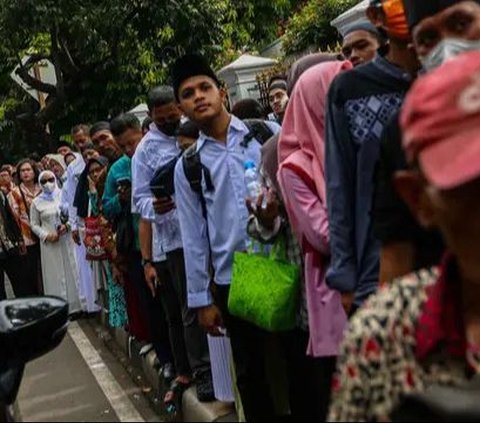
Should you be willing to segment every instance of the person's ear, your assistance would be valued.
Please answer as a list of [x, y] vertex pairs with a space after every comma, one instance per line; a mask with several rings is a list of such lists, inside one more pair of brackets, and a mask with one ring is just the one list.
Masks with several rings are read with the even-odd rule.
[[371, 23], [376, 27], [384, 27], [385, 25], [385, 16], [382, 9], [379, 7], [373, 6], [369, 6], [366, 11], [366, 14]]
[[397, 192], [406, 204], [412, 214], [421, 226], [427, 229], [431, 228], [435, 226], [434, 211], [430, 199], [425, 190], [426, 186], [425, 182], [419, 173], [414, 171], [406, 170], [406, 171], [397, 171], [394, 176], [394, 185]]
[[179, 114], [184, 115], [184, 113], [181, 106], [180, 101], [179, 99], [175, 99], [175, 106]]
[[179, 103], [177, 103], [177, 106], [180, 112], [183, 116], [187, 116], [188, 118], [188, 116], [184, 107]]
[[224, 87], [220, 87], [219, 89], [221, 98], [222, 98], [222, 101], [225, 101], [227, 97], [227, 92], [225, 88]]
[[228, 105], [227, 100], [228, 98], [228, 94], [225, 88], [224, 87], [220, 87], [219, 90], [221, 99], [224, 106], [228, 108], [227, 105]]

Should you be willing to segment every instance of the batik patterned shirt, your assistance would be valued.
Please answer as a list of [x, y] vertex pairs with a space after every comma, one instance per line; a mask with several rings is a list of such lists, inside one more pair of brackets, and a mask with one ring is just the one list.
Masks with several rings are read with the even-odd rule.
[[430, 386], [436, 384], [453, 386], [463, 384], [480, 370], [480, 355], [477, 348], [469, 347], [466, 342], [460, 303], [459, 285], [453, 276], [455, 265], [450, 258], [441, 267], [422, 271], [395, 281], [390, 285], [384, 287], [367, 301], [364, 308], [359, 311], [352, 320], [344, 341], [338, 365], [338, 371], [333, 382], [333, 397], [329, 421], [388, 421], [393, 410], [405, 394], [423, 391]]

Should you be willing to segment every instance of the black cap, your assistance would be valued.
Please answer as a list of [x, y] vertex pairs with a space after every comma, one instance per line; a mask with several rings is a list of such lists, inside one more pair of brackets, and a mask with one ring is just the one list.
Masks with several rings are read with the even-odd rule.
[[210, 66], [206, 59], [202, 56], [197, 54], [188, 54], [178, 59], [171, 68], [171, 75], [172, 83], [176, 99], [179, 100], [179, 89], [182, 83], [188, 79], [197, 76], [206, 76], [212, 79], [219, 86], [221, 85], [217, 76]]
[[365, 21], [361, 21], [355, 22], [345, 27], [341, 32], [342, 32], [342, 36], [345, 37], [351, 33], [357, 31], [365, 31], [370, 33], [378, 37], [380, 37], [380, 33], [377, 27], [376, 27], [371, 23], [369, 21]]
[[268, 90], [270, 92], [276, 89], [287, 91], [288, 87], [287, 86], [287, 81], [282, 79], [275, 79], [274, 81], [273, 79], [269, 85]]
[[[403, 0], [410, 30], [411, 30], [419, 23], [424, 19], [428, 17], [432, 16], [443, 10], [456, 4], [461, 3], [466, 0]], [[480, 0], [474, 0], [475, 2], [480, 4]]]

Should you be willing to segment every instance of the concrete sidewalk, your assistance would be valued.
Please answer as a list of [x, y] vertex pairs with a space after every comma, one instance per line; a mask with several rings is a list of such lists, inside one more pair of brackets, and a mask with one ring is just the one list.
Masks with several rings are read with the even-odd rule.
[[[126, 331], [122, 329], [109, 329], [104, 315], [99, 321], [103, 329], [103, 333], [97, 333], [104, 341], [109, 348], [119, 347], [122, 352], [129, 358], [129, 362], [124, 364], [135, 368], [142, 371], [148, 385], [152, 387], [152, 392], [148, 395], [159, 413], [168, 420], [172, 420], [173, 416], [166, 415], [163, 407], [162, 400], [166, 391], [166, 386], [163, 380], [160, 380], [158, 373], [154, 368], [155, 354], [152, 350], [145, 358], [140, 356], [141, 345], [130, 337]], [[237, 422], [238, 420], [234, 405], [229, 403], [216, 402], [208, 403], [201, 403], [197, 400], [195, 387], [191, 387], [184, 395], [182, 403], [182, 409], [180, 414], [174, 420], [186, 422]], [[115, 346], [112, 345], [112, 339], [115, 343]]]

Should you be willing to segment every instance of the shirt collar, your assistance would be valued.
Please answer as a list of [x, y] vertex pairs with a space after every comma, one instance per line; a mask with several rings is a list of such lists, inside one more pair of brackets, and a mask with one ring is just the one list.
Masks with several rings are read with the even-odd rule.
[[[227, 140], [234, 135], [238, 133], [241, 133], [246, 135], [249, 131], [247, 127], [244, 122], [233, 115], [230, 114], [231, 118], [228, 131]], [[201, 131], [199, 138], [197, 142], [197, 151], [199, 151], [207, 141], [216, 142], [213, 139]]]
[[461, 304], [460, 286], [457, 284], [458, 278], [456, 261], [451, 255], [447, 255], [443, 261], [440, 270], [440, 275], [436, 283], [427, 288], [427, 300], [418, 321], [416, 336], [416, 355], [419, 360], [425, 360], [429, 355], [433, 353], [440, 347], [445, 347], [448, 354], [455, 357], [465, 357], [467, 349]]
[[403, 80], [401, 81], [411, 82], [413, 79], [411, 75], [406, 71], [388, 61], [385, 57], [384, 52], [379, 50], [376, 55], [372, 62], [378, 69], [396, 79]]
[[35, 184], [33, 193], [28, 189], [26, 187], [22, 182], [19, 187], [20, 190], [27, 196], [33, 199], [34, 198], [40, 194], [42, 190], [38, 184]]

